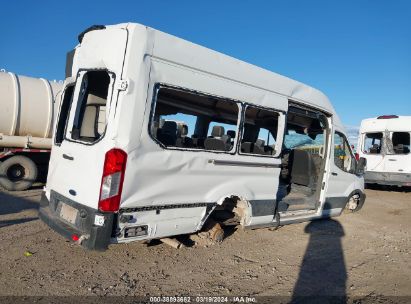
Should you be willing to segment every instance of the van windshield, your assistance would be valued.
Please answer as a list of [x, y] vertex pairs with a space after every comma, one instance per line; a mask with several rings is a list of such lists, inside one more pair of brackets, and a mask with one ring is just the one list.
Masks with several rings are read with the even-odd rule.
[[73, 123], [71, 139], [92, 143], [97, 141], [102, 137], [105, 132], [106, 124], [106, 111], [109, 94], [110, 83], [112, 83], [112, 76], [106, 71], [89, 71], [83, 76]]

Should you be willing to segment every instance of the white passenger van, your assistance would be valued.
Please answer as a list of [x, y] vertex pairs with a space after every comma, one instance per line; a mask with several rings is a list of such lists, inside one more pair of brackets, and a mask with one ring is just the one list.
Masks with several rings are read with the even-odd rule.
[[47, 184], [40, 211], [40, 218], [57, 231], [88, 248], [102, 250], [109, 244], [152, 239], [194, 233], [213, 225], [240, 225], [246, 228], [269, 227], [339, 215], [346, 206], [353, 211], [359, 210], [364, 202], [364, 183], [361, 171], [347, 141], [342, 123], [326, 96], [314, 88], [214, 51], [139, 24], [122, 24], [111, 26], [94, 26], [78, 36], [80, 43], [69, 58], [65, 91], [55, 135]]
[[384, 115], [376, 118], [365, 119], [361, 123], [358, 146], [358, 155], [367, 159], [367, 166], [365, 174], [365, 182], [371, 184], [402, 186], [411, 186], [411, 156], [410, 151], [411, 121], [411, 116]]

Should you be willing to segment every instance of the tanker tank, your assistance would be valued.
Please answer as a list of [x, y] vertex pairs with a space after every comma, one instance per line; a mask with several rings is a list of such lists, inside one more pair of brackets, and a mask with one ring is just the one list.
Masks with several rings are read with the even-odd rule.
[[42, 78], [35, 78], [17, 75], [9, 72], [0, 72], [0, 147], [51, 149], [51, 140], [54, 123], [59, 106], [60, 100], [60, 96], [63, 85], [61, 83], [51, 82]]
[[47, 169], [52, 141], [52, 135], [59, 108], [63, 85], [61, 82], [51, 81], [41, 78], [27, 77], [0, 70], [0, 186], [8, 190], [26, 190], [42, 175], [47, 174]]

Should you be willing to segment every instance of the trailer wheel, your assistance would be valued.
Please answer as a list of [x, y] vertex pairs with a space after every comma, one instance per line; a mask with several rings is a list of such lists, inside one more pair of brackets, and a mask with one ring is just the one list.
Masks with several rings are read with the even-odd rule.
[[6, 160], [0, 164], [0, 186], [7, 190], [12, 191], [17, 191], [26, 190], [31, 187], [36, 180], [37, 179], [38, 171], [36, 164], [29, 158], [24, 156], [18, 155], [19, 156], [14, 156]]

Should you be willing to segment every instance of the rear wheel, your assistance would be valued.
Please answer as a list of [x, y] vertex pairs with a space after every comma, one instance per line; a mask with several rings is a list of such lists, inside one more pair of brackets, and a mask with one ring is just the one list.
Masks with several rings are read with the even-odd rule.
[[38, 171], [36, 164], [28, 157], [19, 155], [20, 156], [14, 156], [6, 160], [0, 164], [0, 186], [7, 190], [12, 191], [17, 191], [26, 190], [31, 187], [36, 180], [37, 179]]

